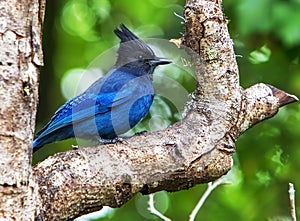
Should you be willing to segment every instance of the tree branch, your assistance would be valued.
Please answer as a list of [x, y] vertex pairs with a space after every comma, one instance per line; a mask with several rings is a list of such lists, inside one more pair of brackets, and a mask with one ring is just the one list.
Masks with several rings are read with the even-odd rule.
[[295, 191], [293, 183], [289, 183], [289, 188], [288, 193], [289, 191], [290, 208], [290, 212], [292, 221], [296, 221], [297, 220], [296, 217], [295, 199]]
[[193, 210], [189, 217], [189, 221], [194, 221], [196, 216], [198, 213], [200, 209], [208, 197], [212, 192], [215, 188], [222, 184], [229, 184], [230, 182], [224, 178], [221, 178], [213, 182], [208, 183], [208, 186], [206, 190], [198, 202], [196, 206]]
[[120, 207], [139, 192], [147, 194], [162, 190], [175, 191], [186, 189], [200, 183], [205, 183], [215, 180], [228, 172], [233, 164], [232, 155], [235, 150], [235, 141], [243, 132], [255, 124], [273, 116], [278, 111], [279, 107], [297, 100], [297, 98], [268, 85], [259, 84], [243, 90], [239, 85], [238, 69], [232, 43], [227, 28], [227, 21], [222, 13], [221, 1], [188, 0], [184, 10], [185, 22], [185, 32], [179, 45], [189, 47], [193, 52], [191, 56], [195, 66], [195, 75], [197, 79], [196, 89], [187, 105], [183, 120], [164, 130], [132, 137], [125, 142], [75, 150], [63, 153], [59, 153], [38, 164], [33, 170], [39, 186], [39, 197], [42, 207], [38, 217], [44, 220], [71, 219], [84, 214], [101, 209], [104, 205], [114, 207]]
[[172, 221], [172, 220], [165, 216], [156, 209], [154, 205], [154, 194], [149, 194], [149, 198], [148, 205], [149, 205], [148, 209], [150, 213], [158, 217], [164, 221]]

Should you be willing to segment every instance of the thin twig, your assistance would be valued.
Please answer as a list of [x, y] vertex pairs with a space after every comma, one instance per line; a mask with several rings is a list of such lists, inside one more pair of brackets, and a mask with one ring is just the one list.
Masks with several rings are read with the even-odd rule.
[[156, 209], [154, 205], [154, 194], [150, 194], [149, 197], [148, 205], [149, 205], [148, 209], [150, 212], [151, 213], [155, 215], [165, 221], [172, 221], [172, 220], [165, 216], [157, 210]]
[[194, 221], [197, 214], [207, 198], [216, 187], [222, 184], [226, 184], [230, 183], [227, 179], [223, 178], [222, 178], [212, 183], [213, 182], [208, 183], [208, 187], [207, 189], [202, 196], [196, 206], [192, 212], [189, 217], [189, 221]]
[[183, 20], [184, 22], [185, 20], [185, 18], [184, 17], [180, 15], [175, 12], [174, 11], [174, 15], [179, 18]]
[[289, 183], [289, 189], [288, 193], [289, 191], [290, 206], [290, 210], [292, 221], [296, 221], [296, 217], [295, 202], [295, 191], [293, 183]]

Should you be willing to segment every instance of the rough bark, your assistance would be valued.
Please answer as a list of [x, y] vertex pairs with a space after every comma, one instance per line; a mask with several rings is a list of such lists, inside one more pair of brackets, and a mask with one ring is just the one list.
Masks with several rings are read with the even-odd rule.
[[[221, 1], [197, 0], [188, 1], [184, 9], [185, 21], [185, 32], [181, 40], [176, 41], [180, 47], [187, 46], [193, 50], [192, 56], [197, 80], [197, 87], [186, 107], [184, 119], [164, 130], [132, 137], [125, 142], [81, 149], [57, 154], [38, 164], [31, 172], [30, 163], [30, 152], [34, 123], [34, 114], [37, 97], [37, 66], [41, 65], [41, 51], [36, 45], [40, 42], [40, 24], [32, 21], [42, 21], [42, 9], [32, 6], [24, 11], [25, 3], [29, 7], [29, 2], [23, 3], [11, 2], [11, 8], [22, 8], [22, 21], [26, 27], [22, 32], [18, 31], [23, 24], [2, 28], [3, 24], [0, 24], [0, 30], [6, 43], [1, 43], [1, 49], [10, 45], [14, 45], [0, 52], [5, 59], [1, 60], [1, 86], [0, 95], [4, 101], [10, 95], [15, 95], [0, 109], [1, 125], [0, 123], [1, 148], [0, 153], [5, 169], [0, 168], [0, 194], [9, 196], [0, 199], [0, 215], [19, 214], [15, 211], [9, 212], [8, 200], [12, 199], [19, 209], [25, 210], [21, 198], [36, 205], [36, 210], [29, 209], [29, 218], [35, 212], [36, 218], [42, 220], [67, 220], [100, 209], [104, 206], [119, 207], [139, 192], [146, 194], [162, 190], [175, 191], [189, 188], [197, 184], [212, 181], [227, 173], [232, 165], [232, 155], [235, 150], [234, 142], [243, 132], [255, 124], [276, 114], [280, 106], [296, 101], [295, 97], [268, 85], [258, 84], [244, 90], [239, 85], [238, 69], [232, 43], [227, 28], [227, 21], [222, 13]], [[10, 54], [15, 50], [17, 54], [13, 57], [6, 55], [6, 51]], [[26, 45], [30, 50], [20, 49], [21, 44]], [[27, 27], [35, 27], [35, 31], [29, 32]], [[11, 13], [2, 15], [10, 19]], [[9, 191], [16, 193], [18, 197], [9, 193]]]
[[0, 193], [0, 220], [33, 220], [36, 212], [36, 205], [38, 198], [38, 191], [37, 184], [32, 176], [31, 161], [31, 146], [35, 124], [35, 119], [36, 105], [38, 100], [37, 81], [39, 69], [42, 64], [41, 35], [41, 25], [43, 17], [44, 2], [35, 0], [31, 1], [7, 1], [1, 0], [0, 3], [0, 76], [0, 98], [1, 102], [0, 109]]

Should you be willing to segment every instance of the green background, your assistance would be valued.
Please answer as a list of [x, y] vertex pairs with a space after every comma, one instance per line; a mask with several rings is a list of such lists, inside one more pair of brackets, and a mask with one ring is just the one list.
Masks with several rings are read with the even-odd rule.
[[[120, 23], [124, 23], [142, 38], [162, 38], [166, 39], [179, 38], [183, 30], [182, 19], [173, 14], [183, 15], [184, 0], [73, 0], [67, 1], [53, 0], [47, 2], [43, 41], [45, 57], [45, 65], [42, 69], [40, 79], [40, 99], [37, 120], [37, 131], [41, 128], [50, 118], [58, 107], [64, 103], [69, 97], [62, 93], [62, 88], [72, 88], [75, 83], [69, 80], [68, 74], [81, 71], [88, 67], [91, 61], [103, 52], [118, 44], [119, 40], [112, 32]], [[299, 146], [300, 124], [300, 102], [283, 107], [276, 116], [255, 126], [240, 137], [236, 144], [237, 151], [234, 156], [234, 166], [228, 177], [233, 184], [220, 186], [211, 194], [201, 209], [196, 220], [289, 220], [288, 182], [294, 182], [296, 190], [300, 190], [300, 150]], [[299, 63], [300, 41], [300, 0], [295, 0], [228, 0], [224, 2], [224, 11], [229, 21], [230, 33], [235, 45], [235, 51], [239, 65], [241, 85], [245, 88], [259, 82], [267, 83], [285, 91], [300, 97], [300, 72]], [[173, 193], [160, 192], [156, 195], [155, 202], [158, 208], [173, 220], [187, 220], [190, 213], [208, 185], [199, 185], [191, 189]], [[147, 212], [147, 196], [139, 195], [121, 208], [115, 209], [101, 220], [160, 220]], [[38, 151], [34, 156], [34, 164], [57, 152], [71, 149], [71, 144], [76, 144], [75, 140], [69, 140], [54, 144], [50, 144]], [[163, 113], [170, 124], [179, 119], [178, 114], [165, 100], [158, 98], [152, 111]], [[176, 79], [190, 91], [195, 87], [192, 79], [184, 77], [184, 73]], [[146, 123], [139, 125], [140, 129], [146, 128], [148, 116]], [[300, 203], [296, 196], [296, 206]]]

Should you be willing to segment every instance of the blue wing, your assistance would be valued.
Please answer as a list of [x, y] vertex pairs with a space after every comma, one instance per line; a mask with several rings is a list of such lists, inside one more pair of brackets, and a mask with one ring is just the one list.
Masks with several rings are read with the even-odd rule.
[[70, 100], [56, 111], [56, 112], [50, 121], [41, 131], [36, 134], [39, 136], [43, 136], [51, 133], [55, 131], [68, 126], [74, 123], [74, 124], [94, 117], [98, 114], [104, 114], [110, 111], [112, 108], [125, 103], [128, 97], [125, 93], [115, 99], [117, 92], [113, 92], [111, 93], [101, 94], [101, 96], [94, 95], [88, 94], [90, 95], [83, 94], [76, 97]]
[[[114, 90], [113, 92], [101, 93], [97, 94], [93, 93], [84, 93], [70, 100], [58, 109], [50, 121], [41, 131], [36, 134], [39, 136], [44, 136], [60, 129], [71, 125], [76, 124], [82, 121], [86, 121], [90, 118], [93, 118], [97, 115], [103, 115], [108, 112], [110, 112], [112, 108], [117, 108], [115, 107], [122, 106], [119, 110], [124, 110], [124, 105], [130, 107], [137, 100], [143, 96], [151, 95], [151, 100], [154, 92], [153, 87], [148, 88], [142, 85], [146, 82], [142, 79], [135, 79], [120, 87], [115, 88], [120, 88], [119, 91]], [[97, 86], [91, 86], [90, 90], [94, 88]], [[146, 101], [151, 105], [152, 102]], [[106, 86], [106, 91], [109, 91]], [[141, 115], [145, 115], [144, 113]], [[121, 115], [122, 113], [118, 114]]]

